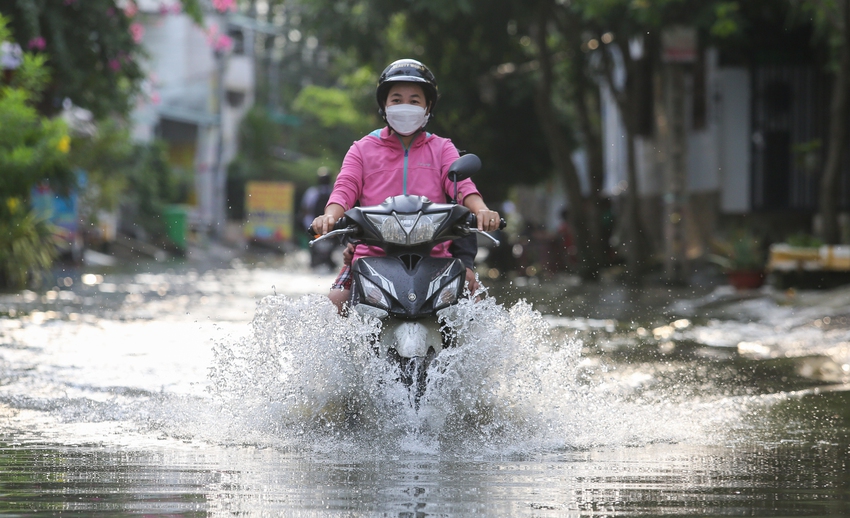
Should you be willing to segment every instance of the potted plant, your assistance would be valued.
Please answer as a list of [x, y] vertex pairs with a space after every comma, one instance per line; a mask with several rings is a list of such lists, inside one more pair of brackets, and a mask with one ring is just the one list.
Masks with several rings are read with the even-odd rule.
[[764, 283], [765, 277], [765, 255], [761, 240], [749, 230], [741, 229], [731, 233], [728, 239], [714, 241], [714, 253], [710, 254], [708, 259], [722, 267], [730, 284], [739, 290], [760, 288]]

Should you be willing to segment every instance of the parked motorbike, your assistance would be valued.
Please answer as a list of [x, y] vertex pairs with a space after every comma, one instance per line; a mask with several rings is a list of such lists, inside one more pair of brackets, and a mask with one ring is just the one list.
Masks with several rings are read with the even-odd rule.
[[479, 232], [499, 245], [498, 240], [478, 229], [476, 218], [467, 208], [457, 203], [457, 182], [467, 178], [480, 169], [481, 160], [473, 154], [466, 154], [451, 164], [448, 174], [456, 186], [452, 203], [435, 203], [423, 196], [403, 195], [389, 197], [381, 205], [352, 208], [336, 223], [332, 231], [310, 242], [311, 247], [323, 240], [342, 235], [350, 242], [377, 246], [385, 250], [386, 256], [362, 257], [352, 264], [352, 286], [349, 309], [382, 320], [381, 332], [376, 342], [376, 354], [400, 365], [401, 380], [411, 389], [416, 406], [426, 389], [428, 369], [434, 358], [446, 347], [451, 345], [451, 331], [445, 324], [448, 310], [457, 303], [463, 294], [466, 270], [460, 259], [433, 257], [429, 253], [438, 244]]

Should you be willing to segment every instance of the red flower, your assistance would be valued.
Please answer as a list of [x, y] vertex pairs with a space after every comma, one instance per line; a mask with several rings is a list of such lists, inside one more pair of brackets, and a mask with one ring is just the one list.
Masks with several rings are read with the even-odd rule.
[[216, 10], [223, 13], [229, 10], [231, 11], [235, 11], [237, 6], [235, 0], [212, 0], [213, 5]]
[[207, 31], [207, 40], [209, 45], [217, 52], [225, 52], [231, 50], [233, 46], [233, 39], [226, 34], [219, 32], [219, 28], [217, 24], [211, 24]]
[[138, 7], [134, 1], [129, 1], [124, 8], [125, 17], [132, 18], [138, 13]]
[[145, 31], [144, 26], [137, 22], [131, 24], [129, 30], [134, 42], [138, 44], [141, 42]]
[[40, 36], [33, 38], [29, 41], [28, 46], [30, 49], [37, 50], [43, 50], [46, 46], [46, 42], [44, 38]]

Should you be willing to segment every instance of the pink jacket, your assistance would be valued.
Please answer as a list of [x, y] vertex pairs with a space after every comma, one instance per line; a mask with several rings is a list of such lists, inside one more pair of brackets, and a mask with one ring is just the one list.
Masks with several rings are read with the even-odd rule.
[[[328, 203], [336, 203], [348, 210], [359, 201], [361, 206], [380, 205], [387, 197], [403, 194], [426, 196], [434, 203], [446, 203], [454, 194], [454, 183], [447, 178], [448, 168], [460, 155], [450, 140], [428, 133], [421, 133], [415, 137], [409, 148], [405, 150], [399, 137], [389, 132], [389, 127], [374, 131], [360, 140], [353, 143], [345, 157]], [[458, 183], [459, 204], [469, 194], [480, 194], [472, 181], [467, 179]], [[355, 251], [354, 260], [364, 256], [384, 255], [382, 250], [360, 244]], [[449, 243], [444, 243], [434, 248], [431, 256], [448, 257]]]

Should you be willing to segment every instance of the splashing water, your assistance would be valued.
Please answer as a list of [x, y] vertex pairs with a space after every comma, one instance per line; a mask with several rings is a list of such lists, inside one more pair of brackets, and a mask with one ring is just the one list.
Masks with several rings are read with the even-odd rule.
[[235, 342], [217, 344], [210, 373], [211, 391], [223, 414], [216, 428], [224, 440], [335, 452], [368, 451], [448, 452], [504, 455], [662, 442], [697, 441], [711, 433], [716, 442], [719, 425], [727, 427], [750, 406], [746, 398], [705, 402], [691, 398], [677, 401], [674, 396], [648, 403], [645, 398], [630, 399], [622, 384], [605, 366], [582, 357], [582, 341], [572, 338], [555, 338], [543, 316], [523, 300], [506, 309], [490, 297], [476, 303], [466, 300], [459, 303], [448, 322], [457, 334], [457, 346], [443, 350], [430, 366], [426, 392], [415, 410], [408, 388], [400, 382], [397, 367], [375, 354], [374, 341], [380, 330], [380, 321], [354, 314], [341, 318], [326, 297], [315, 295], [292, 298], [283, 295], [266, 297], [259, 302], [249, 336]]

